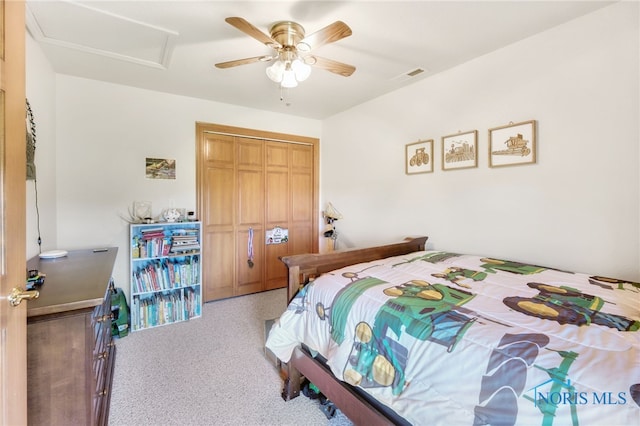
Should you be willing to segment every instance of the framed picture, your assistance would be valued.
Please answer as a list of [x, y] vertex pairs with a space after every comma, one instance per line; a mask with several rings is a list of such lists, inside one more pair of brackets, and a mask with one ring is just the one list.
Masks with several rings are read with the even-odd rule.
[[466, 132], [442, 137], [442, 170], [448, 170], [469, 168], [473, 168], [477, 167], [477, 130]]
[[489, 129], [489, 167], [496, 167], [536, 163], [536, 120], [516, 123], [510, 123], [504, 126]]
[[153, 179], [176, 179], [176, 160], [170, 159], [146, 158], [145, 164], [145, 168], [146, 178]]
[[433, 172], [433, 139], [424, 141], [420, 141], [408, 144], [405, 147], [405, 158], [406, 166], [405, 171], [407, 175]]

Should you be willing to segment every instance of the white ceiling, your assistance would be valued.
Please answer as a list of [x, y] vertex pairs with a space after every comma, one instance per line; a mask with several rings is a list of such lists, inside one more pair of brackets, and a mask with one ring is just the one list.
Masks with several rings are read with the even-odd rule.
[[[38, 41], [55, 72], [153, 90], [311, 118], [322, 119], [393, 90], [412, 83], [613, 3], [609, 1], [311, 1], [189, 1], [185, 0], [93, 1], [27, 0], [27, 27], [32, 36]], [[225, 17], [241, 16], [267, 34], [271, 23], [284, 20], [297, 21], [310, 34], [337, 20], [343, 21], [351, 27], [354, 35], [312, 51], [320, 56], [354, 65], [357, 69], [351, 77], [345, 77], [315, 68], [309, 79], [285, 93], [282, 102], [280, 88], [265, 76], [266, 63], [254, 63], [228, 69], [216, 69], [215, 63], [273, 53], [267, 47], [225, 22]], [[406, 74], [418, 68], [426, 70], [414, 78]]]

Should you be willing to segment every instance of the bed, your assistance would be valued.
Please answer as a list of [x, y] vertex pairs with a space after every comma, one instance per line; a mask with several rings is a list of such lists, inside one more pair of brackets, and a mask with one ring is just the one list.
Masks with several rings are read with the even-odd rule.
[[289, 270], [288, 307], [270, 331], [265, 345], [283, 363], [284, 381], [283, 399], [291, 399], [299, 395], [302, 376], [307, 378], [357, 425], [399, 424], [496, 425], [637, 425], [640, 417], [640, 283], [578, 273], [502, 259], [425, 249], [426, 236], [384, 246], [319, 254], [294, 255], [281, 258]]

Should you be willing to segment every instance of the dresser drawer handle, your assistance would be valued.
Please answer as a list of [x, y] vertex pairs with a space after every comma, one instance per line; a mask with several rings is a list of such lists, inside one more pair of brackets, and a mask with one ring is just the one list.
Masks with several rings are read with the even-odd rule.
[[97, 322], [104, 322], [110, 319], [112, 317], [109, 315], [102, 315], [102, 316], [97, 318]]

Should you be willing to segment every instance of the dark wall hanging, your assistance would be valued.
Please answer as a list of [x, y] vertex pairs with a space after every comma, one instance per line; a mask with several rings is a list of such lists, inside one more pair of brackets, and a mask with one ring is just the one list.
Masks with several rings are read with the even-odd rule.
[[35, 153], [36, 143], [36, 128], [33, 113], [28, 100], [26, 100], [26, 175], [26, 180], [35, 180], [36, 178]]

